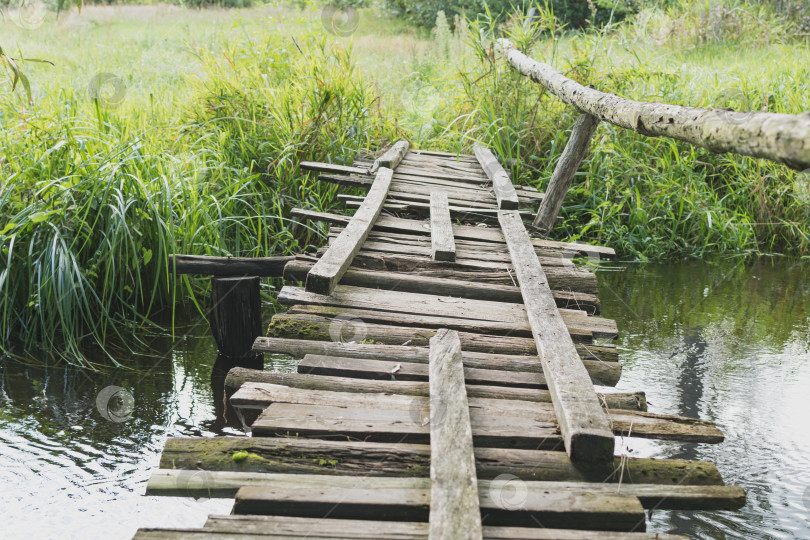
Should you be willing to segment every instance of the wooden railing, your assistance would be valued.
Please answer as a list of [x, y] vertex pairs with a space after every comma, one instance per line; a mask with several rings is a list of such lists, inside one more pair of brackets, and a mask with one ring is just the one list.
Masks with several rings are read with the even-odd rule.
[[510, 40], [502, 39], [497, 42], [498, 49], [514, 69], [541, 85], [564, 102], [578, 109], [582, 114], [553, 173], [545, 198], [533, 223], [543, 233], [547, 233], [553, 224], [575, 173], [586, 154], [593, 134], [600, 120], [649, 136], [664, 136], [691, 143], [717, 153], [727, 152], [775, 161], [799, 171], [810, 168], [810, 111], [796, 115], [762, 112], [750, 112], [742, 113], [721, 109], [712, 110], [651, 102], [638, 102], [584, 86], [564, 76], [548, 64], [534, 60], [518, 50]]

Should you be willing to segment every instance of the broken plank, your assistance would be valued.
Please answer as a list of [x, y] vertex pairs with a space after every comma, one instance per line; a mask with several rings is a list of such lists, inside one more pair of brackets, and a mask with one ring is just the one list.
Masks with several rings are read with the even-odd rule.
[[486, 175], [492, 183], [498, 203], [498, 207], [503, 210], [508, 209], [517, 209], [519, 205], [518, 199], [513, 185], [508, 174], [500, 164], [490, 150], [484, 146], [477, 143], [474, 146], [474, 152]]
[[378, 171], [373, 185], [369, 191], [364, 202], [351, 219], [342, 233], [307, 274], [306, 287], [308, 291], [330, 295], [340, 279], [350, 265], [354, 257], [361, 247], [381, 211], [391, 180], [392, 169], [382, 168]]
[[383, 167], [391, 169], [395, 169], [403, 159], [407, 153], [410, 147], [410, 142], [403, 140], [396, 143], [382, 155], [376, 159], [375, 159], [368, 172], [372, 174], [376, 173], [379, 168]]
[[448, 204], [447, 194], [440, 192], [433, 192], [430, 196], [431, 249], [432, 259], [438, 261], [455, 261], [456, 250], [452, 232], [452, 226]]
[[327, 173], [346, 174], [355, 174], [364, 175], [369, 174], [368, 168], [354, 167], [327, 163], [302, 161], [299, 165], [299, 168], [303, 170]]

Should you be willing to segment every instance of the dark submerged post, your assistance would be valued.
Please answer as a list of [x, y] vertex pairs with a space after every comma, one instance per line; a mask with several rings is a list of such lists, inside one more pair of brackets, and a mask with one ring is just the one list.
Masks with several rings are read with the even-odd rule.
[[248, 367], [256, 369], [263, 369], [263, 355], [252, 351], [253, 342], [261, 334], [262, 328], [260, 290], [260, 278], [255, 276], [246, 276], [242, 277], [214, 277], [211, 281], [211, 308], [209, 314], [209, 322], [220, 354], [231, 362], [233, 366]]

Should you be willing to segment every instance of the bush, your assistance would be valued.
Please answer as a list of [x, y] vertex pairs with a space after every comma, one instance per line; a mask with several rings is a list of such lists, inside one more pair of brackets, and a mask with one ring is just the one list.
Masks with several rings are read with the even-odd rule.
[[[384, 10], [395, 16], [402, 17], [419, 26], [432, 27], [439, 11], [443, 11], [449, 20], [453, 20], [456, 15], [474, 20], [490, 11], [497, 18], [502, 20], [515, 11], [524, 11], [533, 4], [528, 2], [523, 3], [513, 0], [423, 0], [419, 1], [405, 0], [381, 0], [381, 5]], [[636, 8], [635, 1], [615, 0], [552, 0], [548, 3], [560, 23], [570, 28], [582, 28], [593, 25], [602, 26], [612, 19], [614, 21], [623, 19]], [[540, 6], [545, 6], [545, 2], [538, 2]]]

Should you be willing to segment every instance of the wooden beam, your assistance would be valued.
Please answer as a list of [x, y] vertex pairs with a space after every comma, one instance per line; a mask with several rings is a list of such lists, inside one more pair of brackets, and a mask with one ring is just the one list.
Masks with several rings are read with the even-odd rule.
[[[519, 287], [475, 281], [415, 275], [405, 272], [372, 271], [350, 267], [340, 282], [344, 285], [429, 294], [484, 300], [497, 300], [501, 302], [522, 303], [522, 297]], [[552, 290], [553, 295], [558, 307], [583, 310], [592, 315], [600, 314], [600, 303], [598, 297], [592, 294], [569, 291]], [[314, 262], [300, 258], [287, 264], [284, 271], [284, 279], [290, 281], [303, 281]]]
[[548, 285], [548, 281], [535, 253], [529, 236], [518, 214], [513, 211], [502, 211], [498, 218], [511, 255], [516, 276], [523, 295], [525, 308], [546, 378], [567, 452], [573, 461], [588, 463], [609, 462], [613, 453], [614, 439], [608, 419], [598, 401], [590, 379], [575, 348], [567, 327], [558, 310]]
[[388, 168], [382, 168], [378, 171], [373, 185], [370, 189], [364, 202], [350, 220], [345, 229], [308, 273], [306, 283], [306, 287], [308, 291], [324, 294], [331, 294], [337, 284], [350, 265], [354, 257], [360, 249], [382, 209], [392, 178], [392, 170]]
[[382, 155], [374, 161], [369, 170], [369, 174], [375, 174], [380, 167], [395, 169], [406, 155], [410, 147], [410, 142], [403, 140], [396, 143]]
[[431, 192], [430, 197], [431, 250], [433, 261], [447, 261], [451, 262], [455, 260], [456, 250], [454, 241], [447, 194], [443, 192]]
[[[426, 383], [413, 381], [357, 379], [353, 378], [266, 371], [236, 367], [230, 370], [225, 382], [226, 391], [230, 394], [234, 394], [246, 383], [260, 383], [284, 385], [295, 388], [336, 392], [390, 394], [417, 396], [428, 396], [428, 388]], [[547, 390], [476, 385], [467, 389], [469, 398], [511, 399], [542, 403], [550, 403], [550, 395]], [[620, 409], [647, 411], [646, 396], [642, 391], [634, 393], [615, 393], [599, 394], [600, 401], [606, 407], [613, 410]], [[231, 397], [234, 406], [251, 408], [248, 403]], [[268, 404], [261, 404], [260, 408], [265, 408]]]
[[489, 149], [477, 143], [474, 146], [474, 152], [481, 166], [492, 183], [498, 203], [499, 209], [517, 209], [520, 205], [514, 188], [508, 174], [503, 168]]
[[299, 164], [300, 169], [310, 171], [339, 174], [352, 174], [365, 175], [369, 174], [368, 169], [359, 167], [347, 166], [318, 162], [310, 162], [304, 161]]
[[[345, 475], [372, 474], [378, 476], [429, 477], [431, 452], [428, 444], [380, 443], [302, 438], [270, 437], [219, 436], [215, 437], [169, 437], [160, 456], [160, 468], [214, 471]], [[723, 485], [722, 476], [711, 462], [676, 459], [614, 457], [613, 474], [607, 477], [583, 467], [576, 468], [564, 452], [501, 448], [476, 448], [477, 476], [481, 479], [493, 479], [505, 473], [525, 480], [546, 481], [630, 483], [677, 485]], [[234, 461], [233, 454], [247, 451], [248, 455], [244, 460]]]
[[599, 119], [588, 114], [582, 114], [575, 124], [572, 133], [556, 166], [533, 224], [543, 235], [547, 235], [553, 226], [568, 192], [573, 179], [582, 161], [587, 154], [591, 140], [599, 123]]
[[473, 443], [460, 342], [457, 332], [441, 328], [430, 342], [429, 371], [430, 446], [431, 450], [430, 473], [431, 486], [429, 522], [429, 540], [471, 540], [482, 539], [481, 513], [479, 507], [475, 457], [473, 451]]
[[253, 258], [231, 257], [223, 257], [175, 254], [169, 256], [169, 269], [178, 274], [194, 274], [227, 277], [248, 276], [271, 277], [282, 277], [284, 266], [295, 259], [295, 256], [262, 257]]

